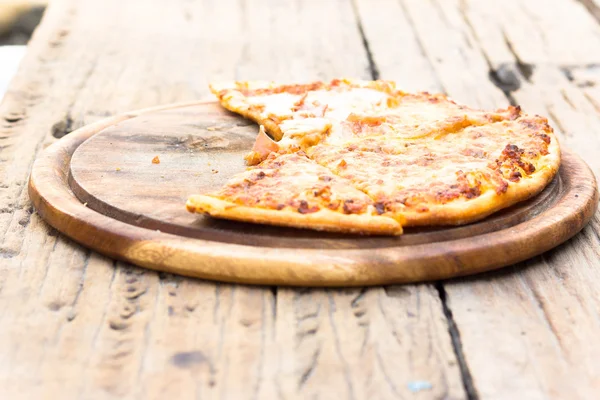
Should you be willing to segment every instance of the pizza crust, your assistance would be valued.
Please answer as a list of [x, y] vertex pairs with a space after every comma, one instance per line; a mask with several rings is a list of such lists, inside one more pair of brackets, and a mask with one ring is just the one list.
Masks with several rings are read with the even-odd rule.
[[480, 220], [498, 211], [530, 198], [540, 193], [552, 180], [558, 171], [560, 164], [560, 145], [554, 135], [548, 149], [549, 154], [540, 158], [539, 162], [541, 166], [537, 171], [518, 182], [512, 182], [504, 193], [498, 194], [493, 190], [487, 191], [476, 198], [463, 201], [456, 201], [445, 204], [428, 204], [429, 211], [419, 212], [414, 211], [403, 213], [405, 220], [404, 226], [428, 226], [461, 225]]
[[[238, 87], [232, 83], [223, 83], [219, 84], [211, 84], [210, 87], [212, 93], [219, 97], [221, 105], [228, 110], [241, 115], [264, 127], [267, 133], [277, 141], [283, 137], [283, 134], [279, 126], [275, 121], [268, 119], [262, 117], [260, 112], [256, 110], [252, 110], [245, 101], [245, 97], [242, 93], [238, 91]], [[257, 89], [269, 88], [274, 86], [268, 82], [255, 82], [251, 88], [252, 90]], [[220, 94], [225, 90], [232, 90], [227, 95], [232, 96], [225, 101]]]
[[322, 209], [313, 213], [302, 214], [295, 211], [260, 208], [244, 206], [209, 196], [203, 195], [194, 195], [189, 198], [186, 204], [187, 211], [196, 213], [207, 214], [213, 217], [230, 219], [240, 221], [310, 229], [334, 232], [345, 232], [375, 235], [399, 235], [403, 233], [401, 224], [392, 218], [366, 214], [344, 214], [326, 209]]

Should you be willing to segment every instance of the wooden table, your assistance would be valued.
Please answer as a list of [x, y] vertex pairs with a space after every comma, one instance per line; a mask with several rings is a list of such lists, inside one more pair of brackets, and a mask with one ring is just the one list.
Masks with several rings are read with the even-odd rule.
[[444, 91], [460, 102], [491, 109], [519, 103], [526, 111], [548, 115], [562, 142], [583, 156], [597, 175], [600, 170], [600, 7], [598, 0], [503, 0], [353, 0], [317, 1], [53, 0], [0, 109], [0, 399], [36, 398], [87, 399], [121, 398], [330, 399], [420, 398], [425, 399], [592, 399], [600, 394], [600, 222], [597, 215], [577, 237], [540, 257], [495, 273], [441, 283], [344, 290], [316, 290], [241, 286], [200, 281], [139, 269], [90, 252], [57, 234], [34, 213], [25, 188], [30, 168], [37, 154], [73, 129], [115, 113], [149, 106], [208, 97], [207, 80], [246, 79], [315, 80], [341, 76], [394, 79], [406, 90]]

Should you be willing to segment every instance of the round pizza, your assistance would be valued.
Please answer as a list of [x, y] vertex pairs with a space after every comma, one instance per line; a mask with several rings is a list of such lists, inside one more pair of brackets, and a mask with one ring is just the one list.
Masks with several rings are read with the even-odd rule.
[[408, 226], [459, 225], [479, 220], [495, 212], [536, 195], [553, 179], [560, 165], [560, 146], [546, 118], [525, 113], [518, 107], [488, 111], [462, 106], [442, 94], [407, 93], [397, 89], [393, 81], [336, 80], [327, 83], [281, 84], [270, 82], [234, 82], [211, 85], [211, 89], [225, 108], [257, 122], [259, 129], [254, 146], [245, 158], [249, 167], [216, 192], [191, 196], [187, 203], [187, 210], [219, 218], [311, 229], [366, 234], [398, 235]]

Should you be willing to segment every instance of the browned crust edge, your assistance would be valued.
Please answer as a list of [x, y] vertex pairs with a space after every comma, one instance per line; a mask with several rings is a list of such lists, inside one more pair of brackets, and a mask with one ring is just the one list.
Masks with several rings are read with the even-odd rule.
[[510, 183], [506, 192], [498, 195], [493, 189], [484, 193], [479, 197], [461, 202], [456, 202], [440, 205], [427, 205], [430, 211], [422, 212], [399, 212], [405, 219], [404, 226], [430, 226], [461, 225], [480, 220], [496, 212], [528, 199], [540, 193], [550, 182], [555, 176], [560, 166], [561, 160], [560, 144], [554, 134], [548, 150], [549, 154], [540, 159], [541, 168], [518, 182]]
[[196, 213], [207, 214], [213, 217], [231, 219], [241, 221], [312, 229], [335, 232], [346, 232], [375, 235], [402, 235], [402, 226], [394, 219], [387, 217], [362, 214], [342, 214], [326, 209], [322, 209], [313, 213], [303, 214], [287, 210], [276, 210], [244, 206], [209, 196], [203, 195], [194, 195], [189, 197], [186, 206], [188, 211]]

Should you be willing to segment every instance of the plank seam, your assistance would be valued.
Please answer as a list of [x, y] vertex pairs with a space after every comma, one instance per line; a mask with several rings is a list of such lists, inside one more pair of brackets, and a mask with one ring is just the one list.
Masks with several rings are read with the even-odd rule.
[[448, 327], [448, 331], [450, 335], [453, 348], [458, 364], [463, 384], [468, 400], [478, 400], [479, 396], [475, 387], [471, 373], [464, 355], [460, 333], [453, 317], [453, 314], [448, 304], [446, 290], [441, 282], [436, 282], [435, 286], [442, 304], [443, 312], [446, 318]]
[[380, 79], [380, 73], [376, 64], [374, 60], [373, 54], [367, 39], [359, 12], [357, 7], [356, 0], [351, 0], [352, 7], [355, 17], [356, 23], [362, 42], [365, 51], [369, 66], [369, 72], [371, 79], [376, 80]]
[[579, 3], [585, 8], [596, 21], [600, 24], [600, 8], [595, 4], [593, 0], [575, 0]]
[[517, 71], [513, 71], [508, 65], [503, 64], [496, 68], [493, 65], [488, 55], [484, 50], [476, 31], [467, 14], [465, 1], [460, 3], [459, 12], [465, 24], [473, 36], [481, 54], [488, 67], [488, 79], [501, 91], [512, 106], [517, 106], [517, 102], [512, 93], [518, 90], [521, 87], [520, 78], [523, 78], [529, 81], [533, 69], [533, 65], [522, 63], [513, 49], [508, 40], [506, 33], [502, 31], [503, 38], [510, 52], [515, 59], [515, 64]]

